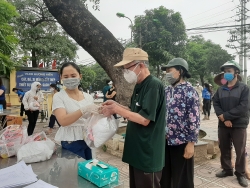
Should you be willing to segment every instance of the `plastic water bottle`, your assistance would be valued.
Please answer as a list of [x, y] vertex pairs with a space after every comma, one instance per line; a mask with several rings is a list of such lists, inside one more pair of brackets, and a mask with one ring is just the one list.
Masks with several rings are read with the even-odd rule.
[[0, 104], [0, 113], [3, 113], [3, 106], [4, 105]]

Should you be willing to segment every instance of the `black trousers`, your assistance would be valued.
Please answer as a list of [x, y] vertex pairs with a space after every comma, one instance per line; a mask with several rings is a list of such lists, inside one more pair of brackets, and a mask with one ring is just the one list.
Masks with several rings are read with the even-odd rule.
[[4, 105], [3, 106], [3, 109], [6, 109], [6, 100], [0, 100], [0, 104]]
[[28, 136], [32, 135], [34, 131], [38, 117], [39, 113], [39, 110], [33, 111], [27, 110], [29, 111], [25, 111], [26, 115], [28, 116], [28, 120], [29, 122], [27, 130], [28, 134]]
[[210, 116], [211, 104], [211, 100], [207, 99], [203, 99], [203, 111], [204, 115], [206, 115]]
[[130, 188], [161, 188], [160, 181], [161, 179], [162, 171], [150, 173], [147, 173], [135, 168], [130, 165], [129, 166], [129, 174], [130, 184]]
[[[3, 109], [6, 109], [6, 100], [0, 100], [0, 104], [3, 105]], [[2, 119], [2, 124], [4, 121], [6, 116], [3, 116]], [[6, 123], [3, 127], [5, 128], [6, 127]]]
[[222, 169], [226, 171], [233, 171], [232, 165], [231, 162], [231, 150], [232, 146], [231, 143], [233, 143], [235, 149], [236, 155], [236, 160], [235, 165], [236, 175], [244, 176], [245, 174], [245, 153], [246, 141], [247, 137], [246, 128], [235, 128], [219, 127], [218, 131], [219, 141], [219, 145], [221, 153], [221, 159], [220, 157]]
[[194, 188], [194, 156], [190, 159], [186, 159], [183, 157], [185, 149], [185, 148], [187, 144], [183, 144], [178, 146], [169, 146], [166, 141], [165, 152], [165, 167], [163, 168], [161, 182], [161, 188]]
[[49, 123], [49, 127], [52, 128], [54, 127], [55, 123], [56, 121], [59, 126], [60, 127], [61, 126], [57, 120], [55, 115], [51, 114]]
[[23, 115], [25, 112], [24, 106], [22, 102], [21, 104], [20, 109], [20, 116], [24, 116]]

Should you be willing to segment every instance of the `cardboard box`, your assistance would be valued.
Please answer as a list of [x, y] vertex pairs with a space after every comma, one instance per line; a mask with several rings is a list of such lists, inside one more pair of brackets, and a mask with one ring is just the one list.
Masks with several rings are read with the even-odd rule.
[[[98, 187], [102, 187], [108, 185], [118, 184], [119, 178], [119, 172], [117, 168], [110, 165], [106, 163], [99, 161], [98, 161], [96, 165], [95, 162], [93, 163], [95, 160], [89, 160], [81, 162], [78, 163], [78, 175], [90, 181], [94, 184], [98, 186]], [[100, 165], [106, 165], [104, 166], [98, 166]]]
[[6, 115], [7, 126], [12, 125], [22, 125], [22, 117], [21, 116], [9, 115], [7, 117]]

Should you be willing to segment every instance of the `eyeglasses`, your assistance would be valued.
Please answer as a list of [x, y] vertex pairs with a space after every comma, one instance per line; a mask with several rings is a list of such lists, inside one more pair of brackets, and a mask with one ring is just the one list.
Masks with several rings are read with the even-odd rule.
[[[124, 72], [128, 73], [130, 68], [139, 64], [140, 63], [137, 63], [135, 64], [123, 69], [123, 73]], [[133, 68], [133, 70], [134, 70], [134, 69]]]
[[129, 69], [134, 66], [140, 63], [135, 63], [137, 64], [132, 65], [125, 69]]

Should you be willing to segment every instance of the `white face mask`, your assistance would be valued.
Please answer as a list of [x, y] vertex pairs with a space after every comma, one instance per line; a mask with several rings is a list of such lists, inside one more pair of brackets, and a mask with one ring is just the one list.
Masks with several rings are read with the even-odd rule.
[[166, 76], [165, 74], [166, 79], [169, 83], [170, 84], [172, 85], [173, 84], [177, 81], [177, 79], [173, 77], [173, 73], [169, 72], [171, 73], [166, 73]]
[[131, 84], [136, 83], [137, 83], [138, 79], [139, 74], [140, 76], [141, 70], [137, 76], [136, 73], [134, 71], [136, 69], [139, 64], [139, 62], [134, 69], [133, 70], [133, 71], [129, 70], [130, 69], [125, 69], [124, 72], [124, 77], [127, 82]]
[[79, 85], [80, 83], [80, 78], [64, 78], [66, 79], [62, 79], [63, 83], [63, 84], [67, 89], [72, 90], [76, 89]]

